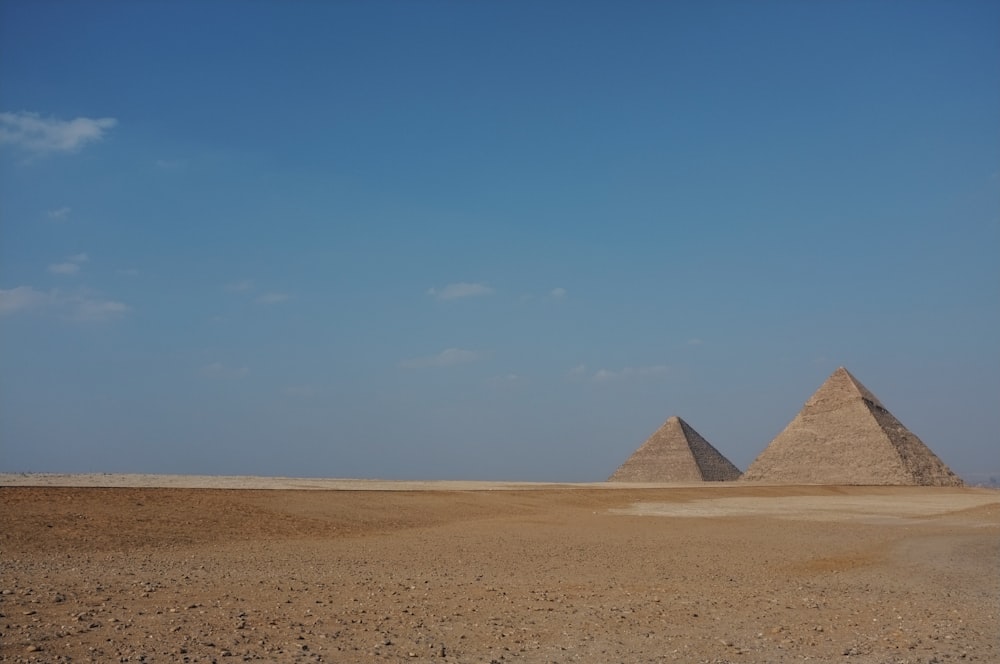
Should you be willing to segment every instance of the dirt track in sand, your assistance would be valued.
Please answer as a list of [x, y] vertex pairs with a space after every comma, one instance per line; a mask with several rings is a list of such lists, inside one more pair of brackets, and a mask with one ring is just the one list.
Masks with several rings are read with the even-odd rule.
[[459, 490], [452, 484], [429, 484], [418, 490], [284, 490], [1, 486], [0, 505], [0, 661], [293, 662], [572, 662], [895, 662], [1000, 661], [1000, 577], [1000, 493], [979, 489], [721, 486], [642, 488], [564, 485], [487, 487], [507, 490]]

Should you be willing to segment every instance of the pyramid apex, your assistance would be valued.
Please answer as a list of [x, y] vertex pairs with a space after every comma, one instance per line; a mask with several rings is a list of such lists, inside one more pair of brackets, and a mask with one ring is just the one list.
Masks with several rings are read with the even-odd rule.
[[850, 379], [856, 383], [856, 380], [849, 370], [845, 366], [841, 365], [830, 375], [830, 378], [839, 377], [846, 377]]
[[843, 366], [839, 366], [814, 394], [810, 401], [822, 399], [828, 399], [839, 391], [842, 396], [846, 396], [842, 391], [846, 385], [849, 394], [859, 395], [863, 399], [884, 408], [878, 398]]

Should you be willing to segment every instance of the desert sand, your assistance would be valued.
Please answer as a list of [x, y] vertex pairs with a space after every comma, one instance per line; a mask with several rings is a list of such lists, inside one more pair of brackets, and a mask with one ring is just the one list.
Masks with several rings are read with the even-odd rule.
[[1000, 661], [1000, 492], [977, 488], [780, 486], [725, 482], [687, 485], [446, 483], [141, 476], [24, 476], [0, 475], [0, 661], [9, 662], [680, 662], [790, 662], [907, 663]]

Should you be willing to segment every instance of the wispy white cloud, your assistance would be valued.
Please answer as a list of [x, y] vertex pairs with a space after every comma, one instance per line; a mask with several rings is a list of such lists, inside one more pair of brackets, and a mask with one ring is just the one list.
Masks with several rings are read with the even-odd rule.
[[492, 385], [513, 385], [524, 382], [524, 378], [516, 373], [509, 373], [492, 377], [488, 382]]
[[603, 382], [653, 376], [663, 375], [669, 371], [669, 367], [662, 365], [650, 365], [652, 366], [632, 367], [627, 367], [617, 370], [601, 369], [595, 372], [591, 378], [595, 382]]
[[568, 297], [568, 289], [561, 287], [556, 287], [546, 291], [535, 293], [528, 293], [524, 294], [519, 297], [519, 302], [524, 303], [549, 302], [563, 300]]
[[48, 271], [54, 274], [72, 276], [79, 273], [82, 264], [89, 260], [89, 256], [85, 253], [81, 253], [68, 257], [67, 261], [48, 265]]
[[51, 303], [53, 298], [52, 294], [43, 292], [28, 286], [21, 286], [10, 289], [0, 289], [0, 315], [8, 315], [45, 306]]
[[271, 305], [284, 302], [290, 299], [289, 295], [285, 293], [275, 292], [269, 292], [261, 295], [256, 298], [256, 302], [260, 304]]
[[8, 112], [0, 113], [0, 144], [14, 145], [32, 153], [43, 154], [57, 152], [76, 152], [88, 143], [100, 141], [106, 132], [117, 125], [117, 120], [113, 118], [91, 118], [81, 117], [70, 120], [62, 120], [55, 118], [45, 118], [37, 113], [23, 111], [15, 113]]
[[131, 308], [119, 301], [88, 297], [69, 298], [68, 303], [71, 308], [71, 315], [79, 320], [88, 321], [103, 321], [117, 318], [127, 313]]
[[[267, 291], [259, 294], [254, 297], [255, 302], [262, 305], [273, 305], [285, 302], [292, 298], [291, 294], [274, 291]], [[250, 279], [242, 279], [228, 283], [223, 286], [223, 290], [232, 293], [244, 293], [251, 297], [256, 289], [254, 281]]]
[[567, 374], [570, 378], [579, 379], [585, 377], [587, 369], [586, 364], [580, 364], [570, 369]]
[[426, 291], [428, 295], [430, 295], [440, 300], [449, 300], [470, 297], [485, 296], [493, 293], [494, 289], [482, 283], [472, 283], [461, 282], [446, 285], [442, 289], [431, 288]]
[[47, 211], [47, 217], [52, 220], [62, 221], [68, 219], [71, 212], [71, 208], [66, 206]]
[[404, 360], [399, 363], [400, 368], [413, 369], [435, 367], [445, 367], [474, 362], [484, 357], [485, 353], [479, 351], [475, 351], [455, 348], [448, 348], [435, 355], [415, 358]]
[[10, 315], [36, 309], [45, 309], [59, 316], [79, 321], [94, 322], [105, 321], [118, 318], [130, 311], [130, 307], [122, 302], [105, 298], [89, 292], [69, 294], [54, 290], [49, 292], [40, 291], [29, 286], [22, 286], [5, 290], [0, 289], [0, 315]]
[[236, 281], [227, 284], [223, 287], [226, 292], [245, 292], [251, 290], [254, 284], [252, 280], [248, 279], [244, 279]]
[[47, 267], [49, 272], [55, 274], [72, 276], [78, 274], [80, 269], [80, 265], [74, 262], [65, 262], [61, 263], [51, 264]]
[[221, 362], [215, 362], [202, 367], [200, 371], [201, 375], [207, 378], [218, 379], [240, 379], [249, 375], [250, 371], [248, 367], [230, 367], [225, 365]]
[[158, 159], [154, 161], [154, 165], [158, 168], [165, 170], [173, 170], [182, 168], [186, 165], [186, 161], [181, 159]]

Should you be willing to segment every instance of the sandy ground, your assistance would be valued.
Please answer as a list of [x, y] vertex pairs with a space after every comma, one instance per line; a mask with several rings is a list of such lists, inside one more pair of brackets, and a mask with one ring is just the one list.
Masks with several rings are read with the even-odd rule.
[[774, 487], [735, 483], [663, 487], [473, 483], [386, 483], [334, 480], [227, 478], [162, 479], [98, 475], [60, 481], [54, 476], [0, 476], [0, 662], [393, 662], [792, 662], [905, 663], [1000, 662], [1000, 492], [970, 488]]

